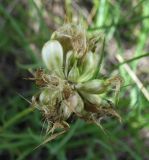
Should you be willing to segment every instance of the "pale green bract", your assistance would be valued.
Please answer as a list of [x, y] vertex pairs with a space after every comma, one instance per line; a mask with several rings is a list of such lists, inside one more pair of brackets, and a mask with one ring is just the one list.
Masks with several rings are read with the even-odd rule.
[[65, 75], [67, 78], [70, 68], [72, 68], [72, 63], [73, 65], [75, 60], [73, 51], [69, 51], [66, 56], [65, 67], [64, 69]]
[[75, 84], [77, 85], [75, 86], [78, 90], [90, 93], [96, 94], [100, 94], [104, 92], [105, 92], [105, 90], [107, 87], [107, 85], [106, 85], [104, 80], [96, 79], [95, 79], [82, 83]]
[[94, 75], [97, 68], [99, 58], [95, 55], [97, 54], [93, 54], [92, 52], [88, 52], [88, 54], [87, 52], [83, 62], [81, 66], [81, 73], [82, 73], [78, 80], [78, 82], [82, 82], [90, 80]]
[[55, 73], [56, 74], [61, 77], [64, 77], [63, 70], [62, 72], [63, 68], [63, 49], [61, 45], [58, 41], [55, 40], [51, 40], [46, 43], [45, 44], [42, 50], [42, 57], [44, 62], [46, 66], [50, 71]]
[[77, 66], [77, 62], [75, 62], [73, 66], [69, 72], [68, 77], [67, 77], [69, 81], [73, 82], [77, 82], [77, 81], [79, 77], [79, 70]]

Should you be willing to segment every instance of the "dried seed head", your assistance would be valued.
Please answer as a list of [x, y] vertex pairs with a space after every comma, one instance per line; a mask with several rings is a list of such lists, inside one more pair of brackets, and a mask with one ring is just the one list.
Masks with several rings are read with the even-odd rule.
[[[71, 116], [78, 117], [84, 119], [85, 121], [94, 123], [100, 126], [100, 120], [108, 115], [113, 116], [119, 117], [114, 108], [114, 102], [108, 99], [106, 94], [110, 91], [115, 95], [113, 96], [112, 94], [110, 99], [117, 97], [122, 83], [121, 77], [117, 76], [110, 78], [104, 80], [96, 77], [95, 80], [95, 74], [97, 73], [98, 67], [100, 60], [100, 46], [98, 40], [100, 39], [94, 35], [93, 37], [88, 37], [84, 28], [81, 25], [67, 24], [62, 27], [53, 33], [51, 40], [46, 43], [43, 47], [42, 51], [42, 55], [43, 61], [48, 70], [49, 71], [44, 71], [40, 69], [35, 72], [34, 78], [41, 91], [37, 95], [33, 96], [32, 101], [32, 105], [38, 109], [42, 111], [43, 114], [49, 125], [46, 132], [54, 133], [56, 128], [60, 128], [66, 131], [69, 127], [68, 121]], [[55, 133], [52, 137], [56, 137], [59, 133]], [[116, 88], [113, 91], [113, 85]]]

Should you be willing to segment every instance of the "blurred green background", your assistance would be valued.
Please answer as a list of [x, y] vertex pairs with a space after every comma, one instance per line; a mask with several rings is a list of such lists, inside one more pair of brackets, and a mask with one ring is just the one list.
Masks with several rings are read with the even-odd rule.
[[[149, 103], [148, 99], [149, 85], [149, 0], [0, 0], [0, 160], [93, 160], [149, 160]], [[93, 33], [104, 33], [106, 40], [105, 55], [102, 70], [102, 74], [107, 75], [118, 73], [123, 77], [125, 81], [121, 90], [119, 103], [117, 107], [122, 119], [121, 125], [117, 120], [111, 118], [102, 124], [106, 131], [107, 135], [98, 127], [94, 125], [86, 123], [80, 120], [75, 122], [67, 133], [63, 135], [43, 146], [35, 150], [33, 149], [42, 142], [45, 132], [46, 125], [43, 125], [44, 121], [38, 110], [33, 112], [28, 102], [21, 98], [19, 94], [23, 95], [26, 99], [31, 100], [32, 95], [36, 92], [37, 89], [33, 82], [23, 79], [32, 76], [28, 70], [42, 67], [41, 53], [41, 49], [44, 43], [49, 40], [52, 32], [64, 23], [66, 16], [75, 21], [80, 21], [86, 28], [88, 25], [88, 32]], [[138, 86], [138, 81], [133, 77], [137, 77], [144, 86], [146, 93], [145, 97], [143, 92]], [[116, 55], [120, 55], [124, 59], [125, 63], [120, 65]], [[131, 71], [127, 69], [130, 67]]]

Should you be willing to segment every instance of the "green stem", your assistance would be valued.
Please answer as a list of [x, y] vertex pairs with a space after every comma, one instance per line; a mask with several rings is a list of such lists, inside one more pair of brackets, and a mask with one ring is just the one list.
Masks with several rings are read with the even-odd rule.
[[139, 59], [142, 58], [149, 56], [149, 53], [148, 53], [141, 55], [130, 59], [123, 61], [125, 62], [119, 63], [116, 67], [116, 68], [119, 67], [124, 64], [129, 63], [131, 62]]

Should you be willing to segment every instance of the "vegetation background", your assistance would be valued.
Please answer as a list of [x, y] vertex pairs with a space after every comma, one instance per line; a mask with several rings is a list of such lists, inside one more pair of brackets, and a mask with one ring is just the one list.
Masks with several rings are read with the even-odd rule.
[[[56, 0], [0, 0], [0, 160], [93, 160], [148, 160], [149, 158], [149, 73], [149, 0]], [[115, 73], [119, 73], [123, 77], [125, 82], [121, 90], [119, 103], [117, 107], [120, 114], [123, 120], [121, 124], [116, 120], [111, 118], [101, 124], [106, 129], [107, 135], [98, 127], [94, 125], [88, 124], [80, 120], [76, 121], [72, 126], [70, 131], [51, 142], [35, 150], [33, 149], [41, 143], [45, 132], [42, 118], [38, 110], [33, 112], [28, 102], [21, 98], [19, 93], [29, 100], [37, 89], [33, 82], [23, 79], [31, 76], [28, 70], [42, 67], [41, 54], [41, 49], [44, 43], [49, 40], [52, 32], [63, 24], [66, 16], [72, 17], [73, 21], [80, 21], [86, 28], [88, 25], [88, 32], [95, 33], [104, 33], [106, 37], [105, 55], [102, 69], [102, 73], [108, 76]], [[122, 65], [120, 57], [125, 61]], [[145, 87], [142, 89], [142, 83]]]

